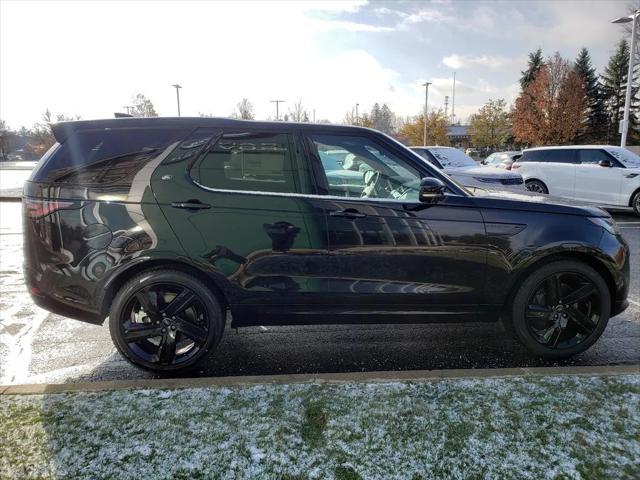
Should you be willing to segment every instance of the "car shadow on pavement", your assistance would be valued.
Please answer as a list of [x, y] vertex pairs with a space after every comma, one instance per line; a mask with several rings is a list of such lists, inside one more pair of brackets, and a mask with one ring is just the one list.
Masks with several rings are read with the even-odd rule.
[[[610, 346], [606, 335], [587, 352], [564, 361], [548, 361], [531, 355], [498, 323], [467, 323], [463, 324], [397, 325], [344, 325], [259, 327], [236, 330], [227, 327], [217, 351], [193, 371], [169, 376], [178, 377], [237, 376], [256, 375], [299, 374], [374, 371], [494, 368], [545, 366], [589, 365], [639, 362], [640, 353], [635, 352], [632, 358], [620, 356], [612, 362]], [[65, 383], [120, 379], [155, 378], [159, 376], [132, 366], [114, 351], [99, 365], [87, 373], [75, 375]]]

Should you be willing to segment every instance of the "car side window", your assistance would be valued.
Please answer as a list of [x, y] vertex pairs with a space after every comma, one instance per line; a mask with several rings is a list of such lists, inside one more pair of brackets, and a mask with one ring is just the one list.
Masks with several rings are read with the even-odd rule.
[[555, 150], [549, 149], [551, 150], [544, 150], [543, 157], [543, 161], [546, 163], [567, 164], [571, 164], [576, 163], [575, 155], [575, 151], [570, 149], [559, 149]]
[[188, 133], [188, 129], [150, 128], [82, 130], [75, 133], [57, 149], [48, 163], [34, 173], [34, 180], [41, 182], [53, 182], [80, 185], [104, 185], [129, 187], [138, 172], [146, 165], [176, 146]]
[[577, 151], [578, 155], [579, 163], [582, 164], [598, 165], [600, 161], [604, 161], [605, 160], [613, 163], [611, 157], [603, 151], [598, 149], [581, 149]]
[[399, 199], [417, 201], [421, 176], [418, 170], [385, 148], [366, 137], [331, 135], [310, 135], [309, 142], [312, 154], [320, 160], [329, 190], [328, 195], [349, 197], [370, 198]]
[[202, 186], [217, 189], [256, 192], [295, 193], [312, 193], [309, 171], [303, 163], [302, 151], [296, 138], [290, 134], [266, 132], [225, 132], [217, 142], [201, 155], [191, 168], [190, 173], [194, 181]]

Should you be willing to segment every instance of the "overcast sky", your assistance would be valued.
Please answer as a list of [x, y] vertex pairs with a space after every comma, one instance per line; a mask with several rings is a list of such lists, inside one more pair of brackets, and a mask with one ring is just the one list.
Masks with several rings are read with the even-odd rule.
[[175, 83], [181, 83], [182, 116], [203, 113], [227, 117], [242, 97], [250, 98], [259, 119], [275, 116], [272, 99], [286, 100], [281, 112], [301, 98], [310, 111], [316, 109], [316, 118], [342, 122], [346, 111], [359, 102], [361, 112], [369, 110], [374, 102], [387, 103], [400, 115], [415, 115], [424, 103], [424, 80], [431, 81], [429, 108], [443, 107], [444, 95], [451, 95], [452, 73], [457, 71], [456, 112], [463, 121], [489, 98], [504, 98], [511, 103], [518, 92], [518, 80], [529, 52], [541, 46], [546, 56], [557, 50], [572, 61], [582, 45], [589, 48], [596, 68], [603, 68], [617, 41], [625, 34], [608, 20], [626, 13], [629, 1], [481, 1], [381, 2], [369, 1], [319, 2], [116, 2], [0, 1], [0, 116], [11, 126], [32, 125], [46, 108], [55, 113], [78, 114], [86, 119], [112, 117], [139, 91], [150, 98], [161, 116], [176, 115]]

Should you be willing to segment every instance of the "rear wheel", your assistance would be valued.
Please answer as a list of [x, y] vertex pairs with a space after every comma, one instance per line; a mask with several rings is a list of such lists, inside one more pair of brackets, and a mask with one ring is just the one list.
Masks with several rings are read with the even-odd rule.
[[514, 299], [512, 315], [513, 328], [517, 337], [532, 353], [551, 359], [566, 358], [586, 350], [599, 338], [606, 326], [610, 313], [610, 292], [603, 278], [592, 268], [579, 262], [571, 261], [558, 261], [544, 266], [529, 276], [520, 287]]
[[548, 189], [544, 183], [538, 180], [528, 180], [525, 184], [527, 190], [536, 193], [548, 194]]
[[632, 200], [631, 205], [636, 215], [640, 216], [640, 191], [637, 191]]
[[165, 372], [174, 372], [191, 368], [206, 357], [217, 345], [222, 335], [224, 324], [224, 318], [218, 301], [208, 288], [196, 278], [183, 272], [171, 270], [153, 270], [144, 273], [127, 282], [118, 292], [111, 307], [109, 325], [112, 339], [116, 347], [125, 358], [135, 365], [149, 370]]

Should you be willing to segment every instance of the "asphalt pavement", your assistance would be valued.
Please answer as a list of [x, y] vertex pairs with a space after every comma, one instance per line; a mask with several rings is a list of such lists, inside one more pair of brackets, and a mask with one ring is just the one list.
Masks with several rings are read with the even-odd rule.
[[[616, 219], [632, 249], [631, 308], [611, 320], [601, 339], [585, 353], [563, 362], [548, 362], [530, 355], [497, 324], [355, 325], [256, 327], [234, 330], [227, 327], [217, 351], [193, 376], [226, 376], [375, 371], [480, 368], [507, 368], [548, 366], [640, 364], [640, 218], [631, 215], [615, 214]], [[22, 241], [19, 203], [0, 202], [0, 384], [39, 383], [62, 383], [149, 378], [153, 375], [133, 367], [121, 358], [112, 345], [107, 326], [94, 326], [51, 314], [33, 305], [24, 287], [21, 269], [22, 259]]]

